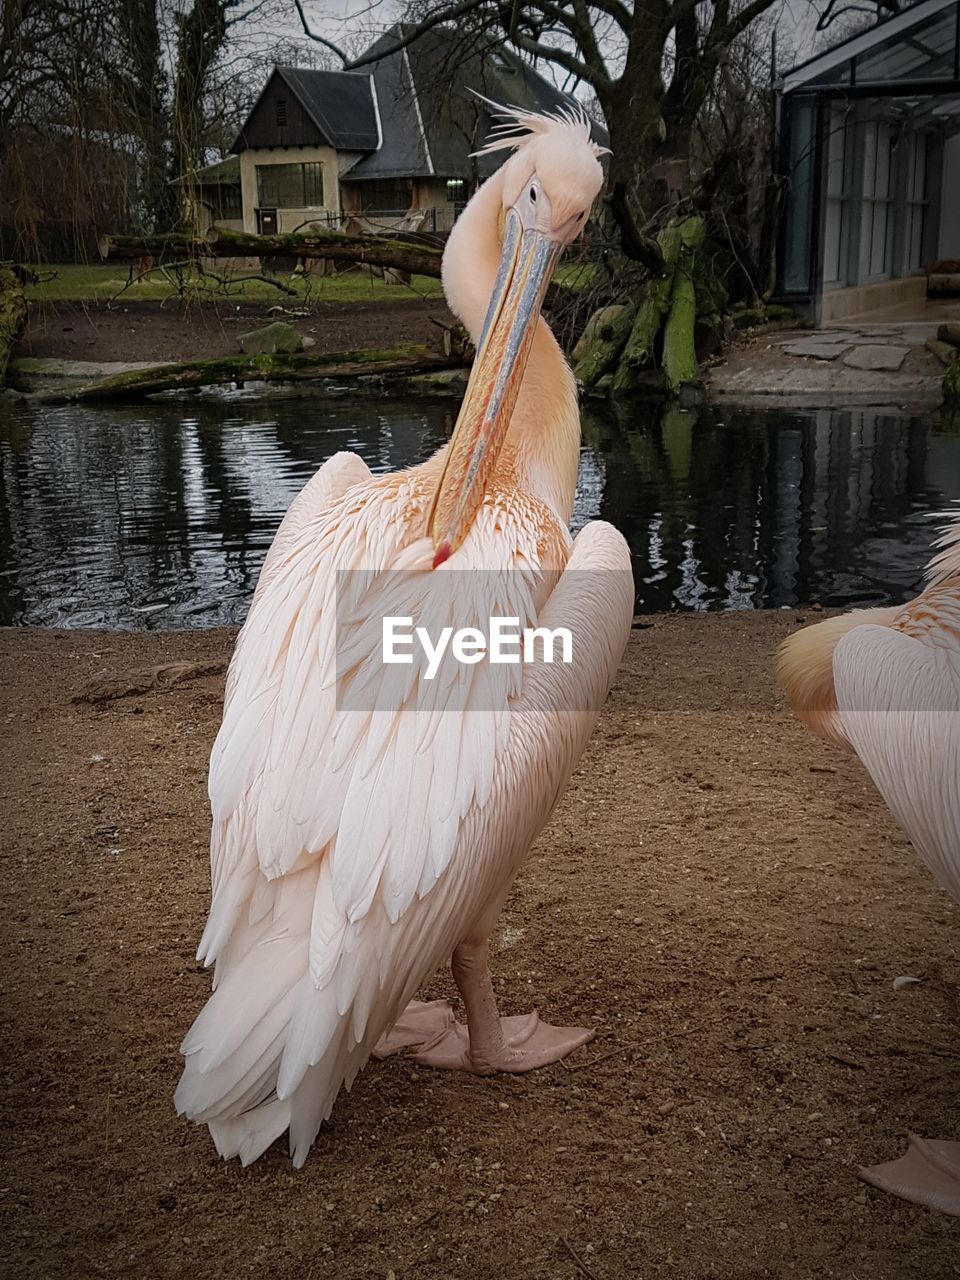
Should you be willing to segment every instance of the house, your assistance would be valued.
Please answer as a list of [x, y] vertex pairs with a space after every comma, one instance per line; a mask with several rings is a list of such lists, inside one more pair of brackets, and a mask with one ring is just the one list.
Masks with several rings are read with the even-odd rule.
[[[472, 158], [494, 122], [477, 92], [494, 101], [541, 111], [555, 110], [571, 101], [509, 49], [487, 44], [468, 51], [454, 32], [440, 26], [400, 50], [393, 49], [405, 28], [397, 24], [370, 47], [385, 56], [353, 72], [275, 67], [232, 147], [233, 156], [194, 174], [189, 186], [206, 222], [260, 234], [289, 233], [307, 224], [351, 225], [373, 230], [401, 225], [446, 231], [476, 186], [503, 162], [503, 154]], [[606, 140], [597, 126], [598, 141]]]
[[960, 259], [960, 4], [955, 0], [919, 0], [883, 22], [855, 34], [792, 70], [780, 81], [778, 106], [782, 172], [788, 182], [778, 258], [778, 294], [820, 324], [891, 305], [923, 304], [926, 268], [935, 259]]

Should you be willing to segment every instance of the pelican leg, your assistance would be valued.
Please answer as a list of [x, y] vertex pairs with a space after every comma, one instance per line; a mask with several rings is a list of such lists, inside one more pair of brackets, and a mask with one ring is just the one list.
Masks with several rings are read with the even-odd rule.
[[453, 954], [451, 969], [466, 1008], [467, 1026], [457, 1023], [446, 1001], [411, 1002], [392, 1031], [380, 1040], [374, 1054], [379, 1059], [402, 1049], [412, 1050], [411, 1057], [421, 1065], [444, 1069], [458, 1069], [480, 1074], [527, 1072], [557, 1061], [593, 1038], [593, 1029], [556, 1027], [541, 1021], [535, 1010], [527, 1015], [503, 1018], [498, 1013], [487, 959], [488, 945], [485, 939], [482, 943], [462, 943]]
[[897, 1196], [960, 1218], [960, 1142], [924, 1140], [911, 1133], [907, 1152], [897, 1160], [860, 1170], [859, 1175], [863, 1180], [880, 1189]]

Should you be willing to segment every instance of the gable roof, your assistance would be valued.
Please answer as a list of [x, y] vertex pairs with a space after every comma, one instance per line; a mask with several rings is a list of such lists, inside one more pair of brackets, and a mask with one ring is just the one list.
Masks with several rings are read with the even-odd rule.
[[[354, 165], [344, 176], [348, 181], [403, 176], [457, 178], [487, 177], [503, 163], [503, 154], [470, 158], [488, 136], [494, 122], [486, 105], [475, 96], [478, 92], [495, 102], [541, 112], [554, 110], [574, 102], [510, 49], [483, 39], [471, 46], [453, 29], [438, 25], [399, 51], [368, 65], [373, 74], [383, 125], [383, 146]], [[410, 28], [397, 23], [372, 45], [369, 52], [392, 47]], [[607, 137], [601, 126], [594, 126], [595, 139], [605, 145]]]
[[[409, 46], [365, 67], [371, 78], [378, 105], [382, 129], [381, 146], [349, 169], [343, 176], [347, 180], [405, 177], [419, 178], [432, 176], [436, 172], [423, 124], [416, 84], [413, 77]], [[400, 28], [395, 26], [373, 43], [368, 52], [390, 48], [396, 41]]]
[[380, 141], [369, 71], [347, 72], [297, 69], [289, 67], [277, 67], [278, 71], [334, 149], [365, 151], [375, 149]]
[[278, 80], [286, 85], [320, 135], [319, 139], [339, 151], [373, 151], [380, 145], [380, 132], [370, 72], [366, 71], [348, 72], [319, 70], [276, 66], [230, 150], [238, 153], [250, 145], [246, 135], [255, 121], [262, 103], [275, 88]]
[[[361, 153], [361, 158], [340, 175], [349, 181], [397, 178], [485, 178], [503, 163], [503, 153], [473, 157], [489, 135], [495, 119], [477, 93], [503, 105], [544, 112], [574, 103], [510, 49], [481, 38], [472, 45], [452, 28], [438, 26], [400, 50], [392, 48], [411, 28], [396, 23], [370, 47], [370, 54], [382, 48], [384, 56], [356, 71], [326, 71], [276, 66], [231, 149], [235, 153], [254, 147], [328, 144], [337, 151]], [[608, 140], [601, 126], [593, 125], [594, 139], [604, 145]], [[288, 114], [283, 100], [289, 92], [299, 105]], [[284, 125], [278, 123], [281, 107], [284, 113]]]

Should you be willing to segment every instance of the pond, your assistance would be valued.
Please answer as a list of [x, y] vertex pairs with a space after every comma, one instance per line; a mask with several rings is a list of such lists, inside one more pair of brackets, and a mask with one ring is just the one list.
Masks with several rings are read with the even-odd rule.
[[[169, 630], [241, 623], [275, 527], [298, 489], [331, 453], [345, 448], [358, 452], [375, 472], [399, 468], [425, 458], [447, 437], [456, 406], [449, 400], [358, 399], [237, 399], [160, 401], [133, 407], [43, 407], [20, 403], [0, 404], [0, 624]], [[941, 429], [936, 419], [870, 409], [747, 412], [715, 407], [693, 412], [637, 404], [617, 411], [587, 405], [574, 525], [599, 517], [613, 522], [627, 537], [633, 556], [638, 612], [779, 607], [819, 601], [826, 605], [899, 601], [916, 594], [934, 530], [929, 513], [960, 509], [960, 436]]]

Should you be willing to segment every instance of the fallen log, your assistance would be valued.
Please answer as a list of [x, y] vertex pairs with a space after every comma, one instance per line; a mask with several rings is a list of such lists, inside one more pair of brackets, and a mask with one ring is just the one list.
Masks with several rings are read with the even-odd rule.
[[[443, 248], [425, 243], [417, 233], [398, 233], [394, 236], [350, 235], [340, 232], [318, 232], [271, 236], [260, 236], [212, 227], [203, 239], [175, 235], [147, 236], [103, 236], [98, 244], [103, 259], [136, 261], [141, 264], [140, 273], [173, 258], [178, 261], [208, 257], [290, 257], [361, 264], [440, 279]], [[555, 307], [569, 297], [569, 290], [552, 280], [545, 298], [545, 308]]]
[[960, 293], [960, 271], [950, 273], [931, 273], [927, 279], [927, 296], [934, 296], [945, 295], [952, 296]]
[[951, 343], [933, 338], [927, 338], [925, 345], [926, 349], [932, 353], [943, 365], [948, 366], [953, 364], [960, 354], [955, 346]]
[[682, 238], [679, 224], [670, 224], [659, 233], [658, 240], [662, 256], [662, 272], [647, 284], [644, 295], [637, 309], [632, 328], [622, 352], [610, 391], [615, 395], [629, 394], [637, 390], [639, 373], [652, 358], [657, 337], [669, 308], [676, 267], [682, 246]]
[[88, 682], [70, 699], [74, 704], [84, 703], [97, 704], [126, 697], [170, 689], [183, 682], [213, 676], [219, 676], [225, 673], [229, 664], [229, 656], [224, 658], [205, 661], [180, 661], [137, 670], [124, 675], [100, 676]]
[[150, 236], [104, 236], [99, 243], [101, 258], [160, 262], [173, 255], [192, 257], [285, 257], [353, 262], [439, 278], [441, 269], [442, 249], [421, 243], [414, 245], [384, 236], [350, 235], [340, 232], [317, 231], [304, 234], [284, 234], [262, 236], [211, 227], [203, 238], [172, 235]]
[[382, 235], [349, 235], [339, 232], [318, 231], [307, 234], [280, 234], [273, 236], [259, 236], [213, 227], [206, 234], [206, 243], [219, 256], [291, 256], [301, 258], [321, 258], [333, 261], [349, 261], [439, 278], [442, 256], [442, 249], [422, 244], [415, 246]]
[[578, 382], [586, 389], [591, 389], [616, 362], [630, 332], [636, 308], [629, 304], [612, 304], [598, 309], [591, 315], [572, 353], [573, 371]]
[[379, 350], [356, 350], [320, 355], [286, 354], [229, 356], [215, 359], [164, 364], [113, 374], [88, 384], [53, 391], [30, 394], [26, 398], [39, 403], [54, 404], [139, 398], [167, 391], [251, 381], [291, 382], [419, 372], [456, 367], [464, 362], [455, 356], [445, 356], [417, 343]]
[[173, 258], [178, 260], [189, 259], [199, 256], [212, 256], [205, 240], [201, 237], [186, 235], [179, 232], [143, 236], [105, 235], [98, 240], [98, 247], [101, 258], [141, 261], [151, 260], [158, 265]]
[[5, 386], [6, 369], [13, 349], [26, 328], [28, 309], [26, 298], [21, 283], [13, 269], [6, 267], [0, 269], [0, 392]]

